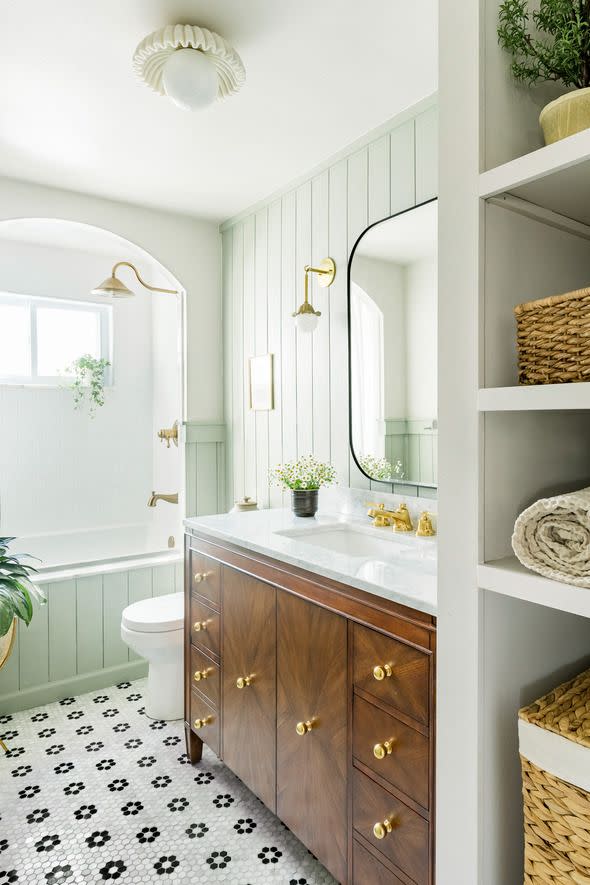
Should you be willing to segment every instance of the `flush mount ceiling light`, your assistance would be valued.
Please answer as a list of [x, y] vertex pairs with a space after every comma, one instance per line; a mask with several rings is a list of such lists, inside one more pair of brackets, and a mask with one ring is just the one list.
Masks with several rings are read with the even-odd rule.
[[106, 279], [95, 288], [91, 290], [91, 295], [99, 295], [118, 298], [134, 296], [134, 292], [127, 287], [116, 275], [117, 269], [123, 265], [132, 269], [140, 284], [145, 288], [151, 291], [169, 294], [178, 294], [177, 290], [167, 289], [153, 286], [145, 282], [134, 265], [126, 261], [120, 261], [113, 266], [110, 277]]
[[245, 81], [245, 69], [237, 52], [219, 35], [207, 29], [191, 25], [170, 25], [156, 31], [144, 38], [135, 51], [133, 58], [133, 67], [137, 75], [154, 91], [169, 98], [183, 109], [196, 110], [204, 107], [218, 99], [224, 99], [239, 91]]
[[305, 266], [304, 297], [304, 301], [295, 313], [291, 314], [295, 319], [296, 326], [300, 332], [309, 333], [313, 332], [317, 326], [321, 312], [315, 310], [313, 306], [309, 301], [309, 274], [314, 273], [318, 275], [318, 283], [320, 287], [325, 288], [331, 286], [334, 281], [336, 270], [335, 263], [332, 258], [327, 257], [321, 261], [319, 267]]

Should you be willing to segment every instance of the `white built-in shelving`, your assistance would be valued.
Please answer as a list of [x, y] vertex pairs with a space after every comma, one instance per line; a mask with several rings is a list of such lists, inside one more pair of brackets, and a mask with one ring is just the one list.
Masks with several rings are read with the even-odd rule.
[[478, 583], [480, 588], [510, 597], [588, 618], [590, 614], [590, 590], [547, 578], [530, 571], [513, 556], [510, 556], [483, 564], [478, 567]]
[[568, 384], [532, 385], [486, 388], [480, 389], [478, 393], [478, 411], [483, 412], [510, 411], [552, 411], [585, 410], [590, 409], [590, 382], [581, 382]]

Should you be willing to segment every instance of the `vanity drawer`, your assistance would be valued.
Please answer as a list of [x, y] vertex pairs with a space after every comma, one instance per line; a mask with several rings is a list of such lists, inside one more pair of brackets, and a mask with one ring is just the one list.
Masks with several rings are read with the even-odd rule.
[[206, 598], [216, 605], [220, 605], [221, 595], [221, 567], [218, 562], [192, 548], [190, 551], [190, 583], [192, 592]]
[[195, 644], [211, 651], [214, 655], [219, 656], [220, 650], [220, 613], [211, 608], [201, 601], [192, 596], [190, 605], [191, 609], [191, 642]]
[[[428, 738], [357, 695], [353, 702], [353, 756], [385, 780], [427, 809], [429, 805], [429, 763], [430, 747]], [[375, 754], [375, 749], [380, 755], [385, 754], [380, 760]]]
[[354, 629], [354, 646], [353, 659], [354, 685], [426, 725], [429, 721], [429, 656], [421, 651], [369, 628], [355, 624]]
[[217, 708], [219, 707], [220, 695], [220, 676], [219, 667], [201, 651], [194, 646], [191, 646], [191, 667], [190, 676], [192, 688], [199, 692]]
[[[384, 855], [398, 868], [419, 885], [428, 885], [430, 860], [429, 855], [429, 827], [428, 822], [357, 769], [353, 773], [353, 825], [355, 830]], [[375, 836], [373, 827], [379, 823], [383, 826], [384, 838], [380, 839]], [[385, 824], [391, 821], [392, 829], [388, 833]]]
[[354, 840], [353, 847], [353, 885], [404, 885], [404, 883], [392, 873], [356, 840]]
[[191, 691], [191, 728], [214, 753], [219, 757], [220, 749], [220, 741], [219, 712], [212, 707], [199, 695], [195, 691]]

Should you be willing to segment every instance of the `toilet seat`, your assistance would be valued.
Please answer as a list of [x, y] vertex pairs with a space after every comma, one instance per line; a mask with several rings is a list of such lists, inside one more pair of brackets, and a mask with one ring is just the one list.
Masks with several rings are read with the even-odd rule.
[[158, 633], [169, 632], [182, 629], [184, 625], [184, 594], [181, 592], [162, 596], [147, 598], [131, 604], [123, 610], [121, 624], [128, 630], [143, 633]]

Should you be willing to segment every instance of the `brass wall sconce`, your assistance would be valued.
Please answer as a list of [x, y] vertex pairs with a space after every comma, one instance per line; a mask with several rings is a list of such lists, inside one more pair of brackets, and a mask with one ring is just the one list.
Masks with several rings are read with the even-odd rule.
[[318, 275], [318, 283], [320, 287], [325, 288], [330, 287], [334, 281], [336, 270], [336, 266], [334, 260], [329, 257], [322, 260], [317, 268], [310, 265], [305, 266], [304, 293], [304, 301], [298, 309], [292, 316], [295, 318], [297, 328], [300, 332], [307, 333], [313, 332], [317, 326], [321, 312], [315, 310], [313, 306], [309, 301], [309, 274], [314, 273]]
[[130, 297], [135, 294], [116, 276], [116, 272], [119, 267], [125, 266], [131, 268], [140, 284], [145, 288], [151, 291], [169, 294], [179, 294], [177, 290], [169, 289], [153, 286], [144, 281], [136, 267], [131, 263], [127, 261], [120, 261], [113, 266], [110, 277], [106, 279], [95, 288], [91, 290], [91, 294], [112, 297]]

